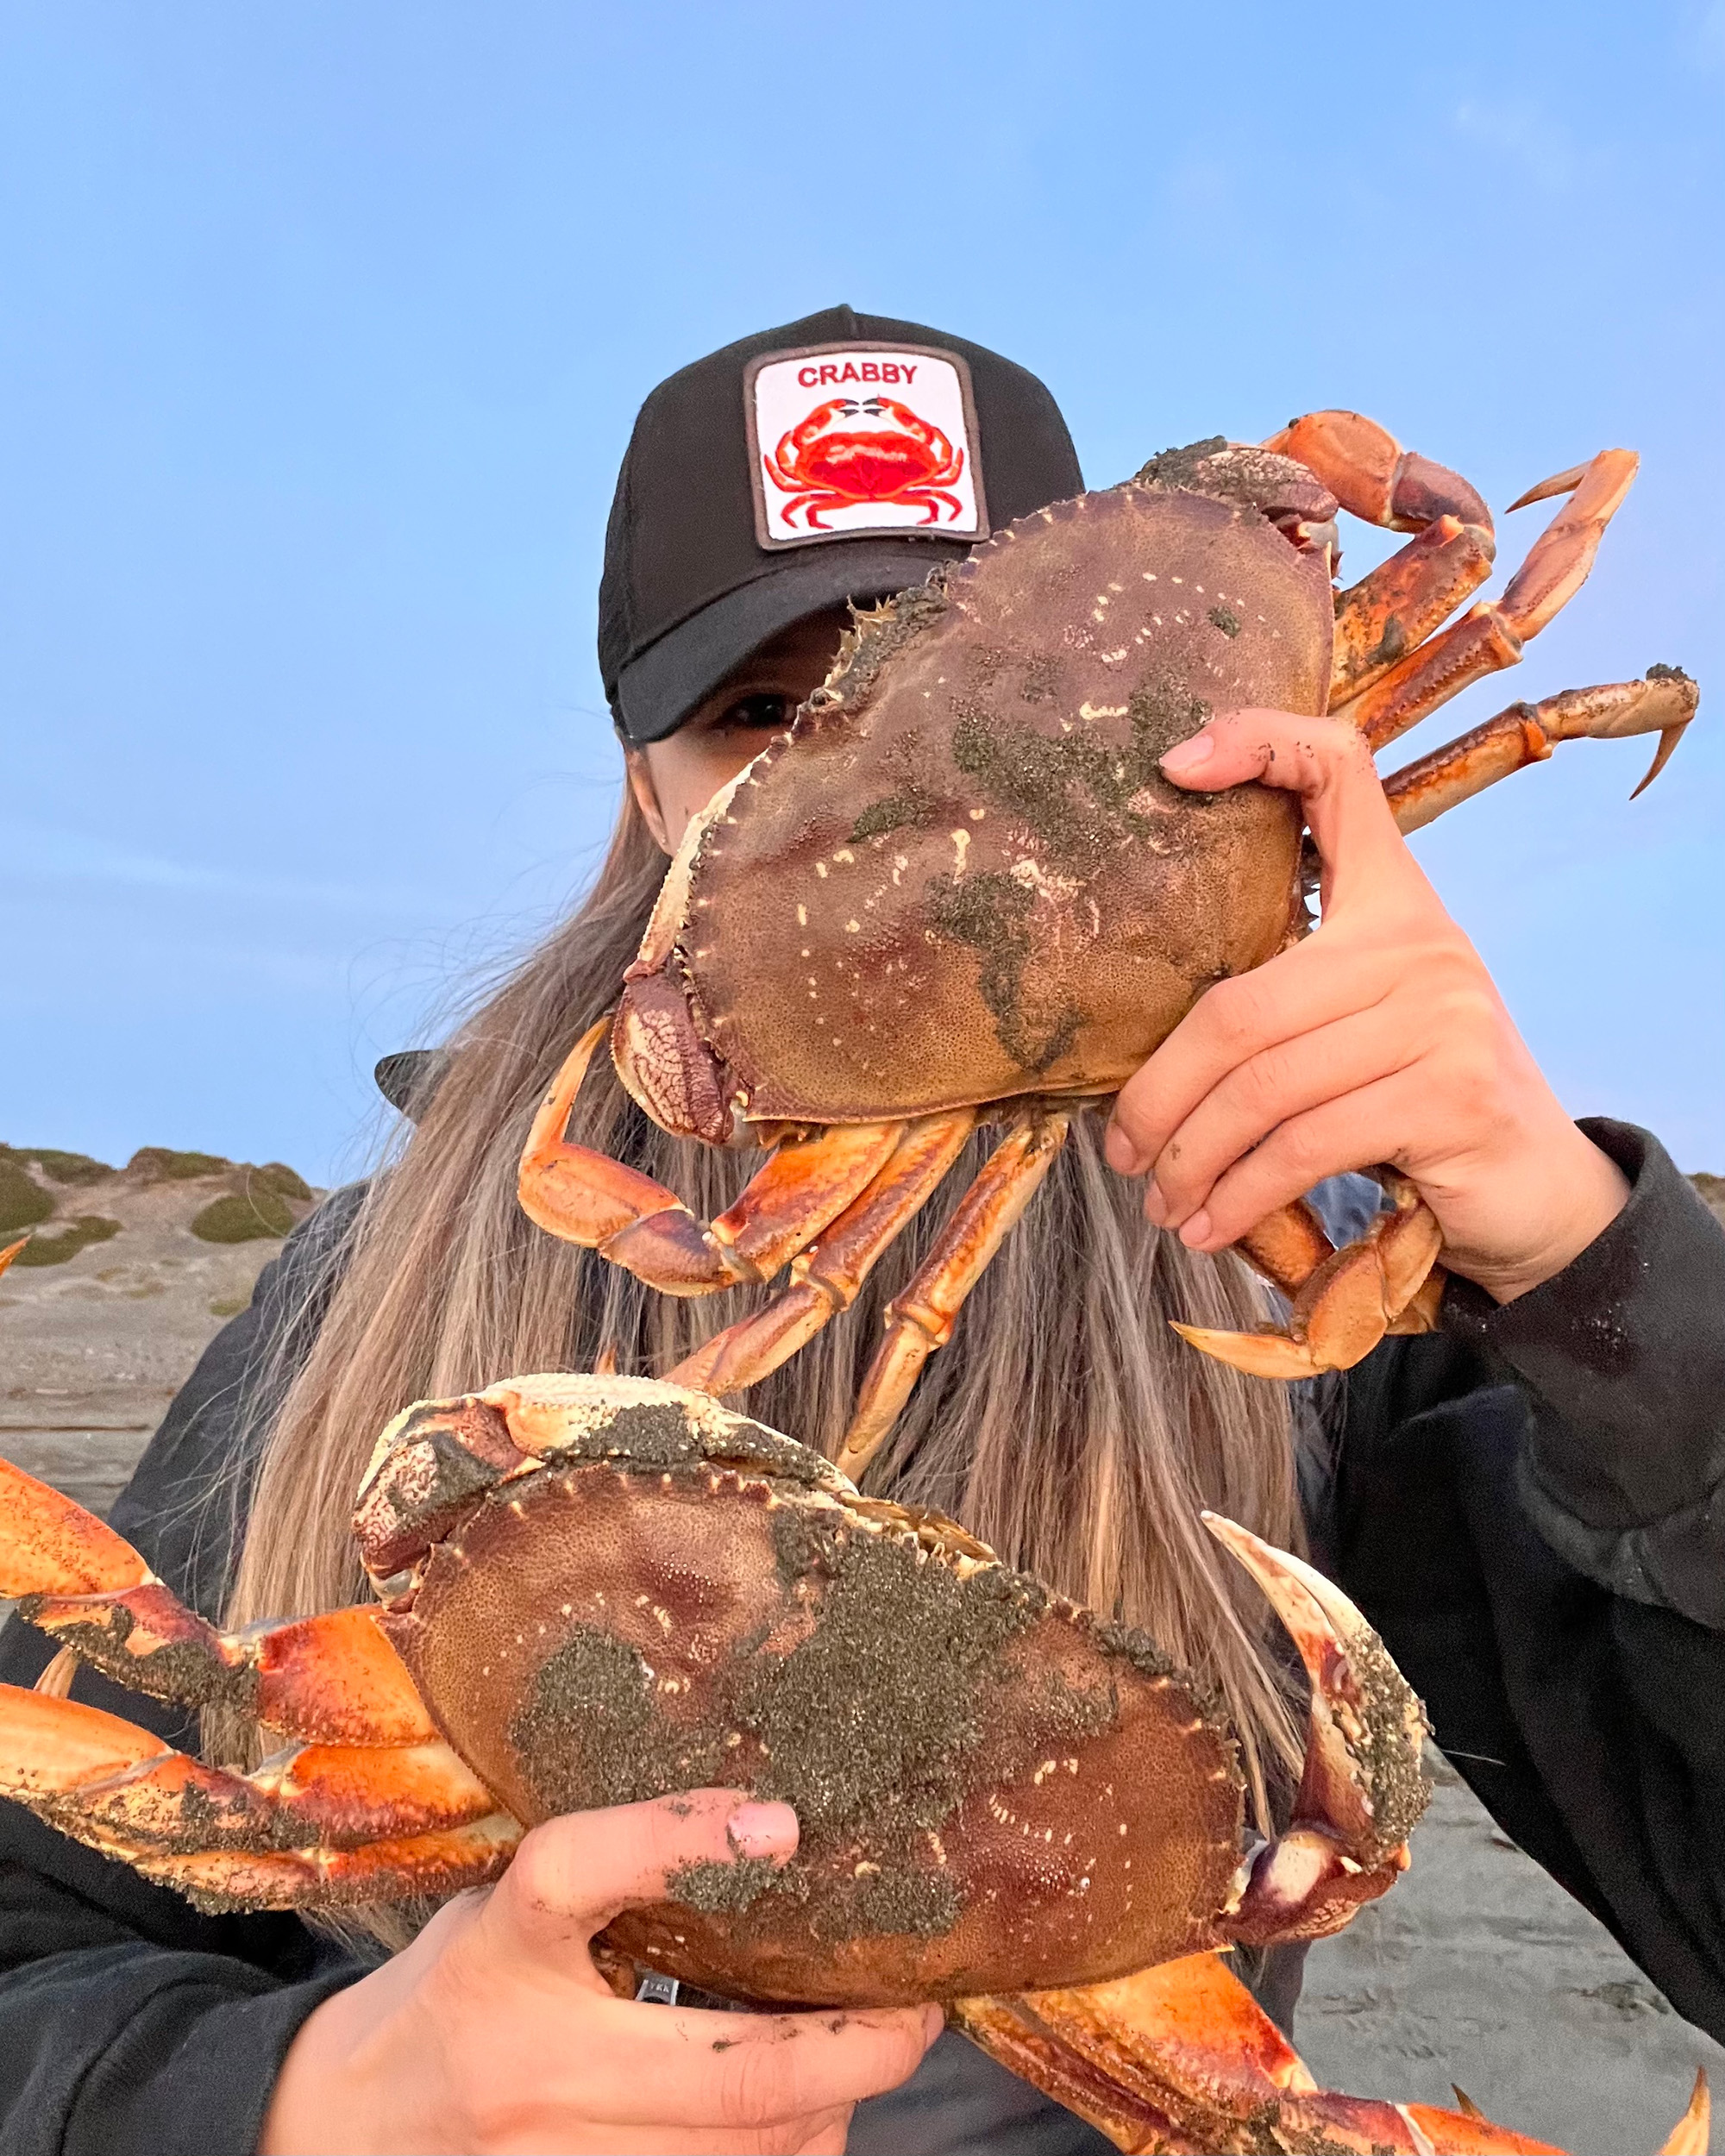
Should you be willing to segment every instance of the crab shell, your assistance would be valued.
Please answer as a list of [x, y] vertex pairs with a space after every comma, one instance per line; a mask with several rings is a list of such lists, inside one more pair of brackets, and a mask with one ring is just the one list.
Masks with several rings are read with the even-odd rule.
[[674, 1899], [614, 1921], [610, 1942], [645, 1965], [742, 1997], [871, 2005], [1104, 1979], [1214, 1943], [1214, 1922], [1237, 1892], [1243, 1791], [1233, 1739], [1198, 1689], [1142, 1634], [1108, 1626], [1012, 1570], [950, 1521], [859, 1495], [814, 1452], [709, 1401], [630, 1378], [570, 1376], [512, 1381], [465, 1401], [416, 1407], [384, 1433], [361, 1495], [354, 1532], [387, 1608], [384, 1625], [448, 1740], [523, 1822], [712, 1784], [794, 1802], [803, 1828], [798, 1857], [781, 1871], [758, 1861], [694, 1868], [674, 1883]]
[[1336, 504], [1299, 464], [1262, 451], [1205, 445], [1157, 461], [1139, 480], [1040, 511], [858, 621], [826, 686], [693, 825], [669, 873], [616, 1020], [612, 1045], [624, 1084], [665, 1128], [724, 1143], [744, 1123], [869, 1121], [1011, 1098], [1114, 1092], [1213, 982], [1262, 964], [1299, 921], [1300, 809], [1289, 796], [1254, 785], [1197, 796], [1164, 780], [1157, 760], [1216, 710], [1264, 705], [1320, 715], [1330, 681], [1334, 604], [1326, 546], [1294, 544], [1262, 507], [1309, 536]]

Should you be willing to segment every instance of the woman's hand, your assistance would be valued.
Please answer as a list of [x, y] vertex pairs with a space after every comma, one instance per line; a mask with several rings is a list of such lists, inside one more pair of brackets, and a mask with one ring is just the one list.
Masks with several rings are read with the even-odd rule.
[[1145, 1213], [1194, 1248], [1214, 1252], [1327, 1175], [1387, 1162], [1412, 1178], [1443, 1228], [1443, 1263], [1507, 1302], [1559, 1271], [1615, 1219], [1628, 1194], [1625, 1178], [1567, 1117], [1517, 1033], [1479, 956], [1445, 911], [1400, 836], [1364, 742], [1346, 724], [1251, 709], [1214, 719], [1162, 761], [1173, 783], [1208, 793], [1253, 779], [1298, 793], [1323, 865], [1322, 923], [1312, 936], [1253, 971], [1214, 986], [1119, 1094], [1107, 1137], [1107, 1159], [1122, 1174], [1150, 1173]]
[[797, 1821], [790, 1807], [712, 1789], [680, 1798], [561, 1817], [530, 1833], [498, 1885], [461, 1896], [439, 1912], [410, 1949], [316, 2009], [287, 2053], [260, 2145], [260, 2156], [372, 2156], [380, 2152], [604, 2152], [607, 2153], [842, 2152], [854, 2103], [906, 2079], [943, 2025], [938, 2008], [772, 2015], [706, 2011], [624, 2002], [612, 1993], [593, 1965], [588, 1942], [624, 1905], [662, 1899], [668, 1875], [692, 1862], [788, 1858], [797, 1846]]

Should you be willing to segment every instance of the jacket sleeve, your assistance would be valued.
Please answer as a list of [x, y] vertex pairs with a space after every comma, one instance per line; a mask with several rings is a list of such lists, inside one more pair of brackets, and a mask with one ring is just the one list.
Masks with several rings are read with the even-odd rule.
[[[179, 1896], [52, 1831], [18, 1805], [0, 1802], [0, 2148], [19, 2156], [251, 2156], [284, 2053], [312, 2008], [365, 1967], [290, 1915], [204, 1918]], [[218, 1334], [172, 1407], [111, 1517], [163, 1578], [205, 1615], [219, 1615], [246, 1491], [239, 1449], [248, 1420], [290, 1358], [298, 1326], [313, 1326], [359, 1194], [341, 1193], [304, 1225], [260, 1277], [251, 1306]], [[80, 1670], [73, 1696], [147, 1727], [180, 1748], [195, 1746], [196, 1729], [185, 1716]], [[0, 1632], [0, 1681], [33, 1684], [53, 1651], [45, 1638], [14, 1618]]]
[[1365, 1611], [1427, 1703], [1438, 1741], [1504, 1829], [1603, 1920], [1684, 2015], [1716, 2036], [1725, 2036], [1725, 1234], [1653, 1138], [1628, 1126], [1597, 1120], [1582, 1125], [1630, 1178], [1633, 1195], [1620, 1218], [1559, 1276], [1501, 1309], [1465, 1282], [1451, 1282], [1440, 1334], [1387, 1343], [1339, 1387], [1328, 1413], [1330, 1484], [1314, 1514], [1320, 1554]]

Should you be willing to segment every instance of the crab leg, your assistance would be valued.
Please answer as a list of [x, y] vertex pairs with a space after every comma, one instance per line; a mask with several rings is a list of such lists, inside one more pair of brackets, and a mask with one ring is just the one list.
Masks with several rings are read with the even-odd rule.
[[435, 1741], [438, 1734], [404, 1665], [380, 1627], [378, 1609], [358, 1605], [257, 1632], [224, 1633], [185, 1607], [123, 1539], [83, 1508], [9, 1462], [0, 1459], [0, 1597], [19, 1598], [21, 1614], [86, 1662], [132, 1689], [190, 1707], [229, 1703], [277, 1732], [311, 1742], [412, 1745]]
[[949, 1341], [958, 1312], [1046, 1175], [1065, 1139], [1070, 1117], [1064, 1113], [1032, 1112], [1025, 1114], [989, 1156], [906, 1288], [888, 1305], [883, 1338], [860, 1388], [856, 1412], [835, 1463], [854, 1482], [863, 1473], [895, 1423], [929, 1355]]
[[937, 1113], [899, 1126], [895, 1149], [873, 1180], [812, 1246], [794, 1261], [791, 1285], [763, 1309], [719, 1332], [672, 1370], [668, 1382], [720, 1397], [755, 1384], [796, 1352], [854, 1299], [873, 1266], [938, 1188], [970, 1136], [975, 1122], [975, 1111], [967, 1108]]
[[1419, 454], [1404, 451], [1382, 425], [1351, 411], [1324, 411], [1296, 418], [1263, 446], [1304, 464], [1352, 515], [1384, 528], [1416, 533], [1413, 542], [1338, 597], [1330, 703], [1333, 706], [1358, 695], [1439, 627], [1489, 574], [1496, 551], [1491, 516], [1481, 497], [1462, 476]]
[[1608, 739], [1658, 731], [1660, 739], [1654, 760], [1631, 799], [1645, 790], [1667, 762], [1698, 705], [1698, 686], [1679, 668], [1656, 665], [1644, 680], [1561, 693], [1535, 704], [1518, 703], [1452, 743], [1402, 768], [1383, 782], [1402, 833], [1421, 829], [1446, 810], [1529, 763], [1546, 760], [1559, 742], [1580, 738]]
[[950, 2021], [997, 2060], [1087, 2120], [1124, 2152], [1189, 2152], [1253, 2148], [1389, 2152], [1497, 2152], [1502, 2156], [1560, 2156], [1551, 2146], [1494, 2125], [1477, 2113], [1355, 2097], [1320, 2090], [1298, 2055], [1217, 1954], [1187, 1957], [1117, 1981], [1079, 1989], [958, 2000], [948, 2011]]
[[1490, 531], [1446, 514], [1353, 586], [1338, 595], [1330, 700], [1336, 706], [1359, 695], [1445, 623], [1490, 574], [1496, 550]]
[[[1389, 1333], [1433, 1330], [1444, 1275], [1435, 1267], [1442, 1238], [1435, 1218], [1410, 1182], [1390, 1169], [1375, 1171], [1394, 1200], [1394, 1209], [1379, 1214], [1362, 1238], [1323, 1259], [1294, 1294], [1288, 1326], [1268, 1326], [1246, 1334], [1170, 1321], [1174, 1330], [1200, 1351], [1253, 1376], [1292, 1380], [1354, 1366]], [[1250, 1236], [1241, 1244], [1251, 1255]]]
[[1573, 490], [1571, 498], [1541, 534], [1499, 601], [1479, 604], [1460, 622], [1408, 654], [1363, 693], [1332, 712], [1358, 728], [1374, 751], [1408, 730], [1477, 679], [1520, 661], [1526, 642], [1546, 625], [1584, 582], [1593, 563], [1603, 530], [1628, 492], [1639, 463], [1634, 452], [1609, 448], [1527, 491], [1511, 509]]
[[603, 1019], [576, 1044], [536, 1114], [523, 1158], [518, 1185], [521, 1206], [538, 1225], [568, 1241], [596, 1250], [664, 1294], [695, 1296], [769, 1278], [850, 1204], [889, 1158], [900, 1126], [889, 1122], [830, 1126], [779, 1145], [732, 1206], [709, 1225], [700, 1222], [673, 1193], [652, 1178], [591, 1148], [570, 1143], [563, 1133], [592, 1056], [610, 1024]]
[[1302, 1198], [1267, 1216], [1239, 1239], [1234, 1247], [1266, 1278], [1291, 1300], [1320, 1265], [1334, 1255], [1334, 1247], [1314, 1208]]

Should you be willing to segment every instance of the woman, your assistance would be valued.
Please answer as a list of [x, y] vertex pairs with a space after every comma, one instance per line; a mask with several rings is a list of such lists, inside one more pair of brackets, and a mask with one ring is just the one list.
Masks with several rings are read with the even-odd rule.
[[[1226, 1694], [1263, 1821], [1286, 1799], [1299, 1746], [1272, 1626], [1255, 1595], [1209, 1557], [1194, 1517], [1208, 1503], [1282, 1543], [1308, 1541], [1383, 1632], [1461, 1768], [1509, 1833], [1603, 1917], [1687, 2015], [1725, 2032], [1725, 1946], [1714, 1785], [1725, 1764], [1718, 1475], [1725, 1372], [1725, 1240], [1651, 1138], [1616, 1125], [1570, 1123], [1517, 1038], [1487, 976], [1396, 837], [1367, 758], [1342, 728], [1257, 711], [1217, 718], [1164, 763], [1170, 779], [1209, 791], [1255, 777], [1297, 791], [1327, 868], [1323, 928], [1296, 950], [1210, 993], [1100, 1119], [1083, 1119], [919, 1386], [875, 1483], [943, 1508], [1071, 1595], [1145, 1626]], [[388, 1172], [332, 1200], [293, 1239], [177, 1401], [114, 1519], [172, 1584], [230, 1623], [335, 1606], [364, 1591], [347, 1534], [352, 1496], [375, 1432], [408, 1400], [617, 1353], [621, 1369], [661, 1372], [748, 1306], [746, 1296], [674, 1301], [531, 1228], [515, 1205], [515, 1170], [530, 1112], [574, 1040], [612, 1000], [683, 824], [825, 674], [848, 599], [900, 588], [986, 530], [1079, 486], [1065, 428], [1042, 385], [981, 347], [840, 309], [731, 346], [660, 386], [638, 419], [608, 534], [600, 654], [630, 779], [608, 858], [578, 913], [475, 1011], [444, 1054], [407, 1072], [417, 1130]], [[560, 1819], [529, 1837], [503, 1883], [430, 1915], [376, 1911], [338, 1938], [286, 1917], [206, 1919], [5, 1807], [0, 1849], [0, 2136], [8, 2150], [781, 2149], [1095, 2151], [1098, 2137], [952, 2038], [933, 2012], [722, 2017], [612, 1997], [585, 1952], [610, 1914], [691, 1859], [788, 1855], [797, 1830], [788, 1808], [714, 1791], [697, 1802]], [[1224, 1246], [1270, 1207], [1346, 1169], [1393, 1158], [1438, 1212], [1454, 1280], [1438, 1335], [1389, 1342], [1295, 1421], [1291, 1396], [1189, 1353], [1164, 1321], [1250, 1325], [1259, 1290]], [[787, 383], [831, 405], [948, 392], [937, 522], [911, 479], [819, 472], [768, 393]], [[818, 1446], [836, 1445], [889, 1300], [939, 1221], [916, 1223], [850, 1310], [750, 1396], [750, 1412]], [[596, 1073], [571, 1134], [648, 1170], [709, 1218], [733, 1196], [752, 1163], [669, 1140]], [[77, 1693], [186, 1740], [172, 1717], [84, 1675]], [[0, 1676], [31, 1683], [47, 1651], [17, 1626], [0, 1642]], [[1297, 1955], [1251, 1972], [1275, 2011], [1291, 2011]]]

